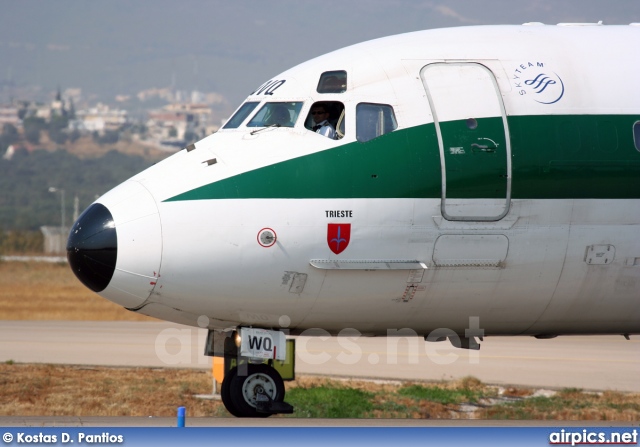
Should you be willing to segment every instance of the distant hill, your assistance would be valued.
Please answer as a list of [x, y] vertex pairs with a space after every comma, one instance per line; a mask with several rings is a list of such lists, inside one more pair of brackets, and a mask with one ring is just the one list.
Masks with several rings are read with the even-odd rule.
[[0, 159], [0, 230], [37, 230], [44, 225], [60, 226], [61, 218], [61, 194], [49, 192], [50, 187], [65, 190], [65, 201], [66, 225], [70, 226], [72, 222], [74, 196], [78, 196], [80, 213], [99, 196], [130, 177], [148, 167], [169, 154], [156, 152], [150, 149], [145, 158], [144, 147], [123, 143], [119, 148], [133, 153], [141, 151], [141, 155], [133, 155], [106, 148], [91, 150], [90, 146], [76, 146], [74, 154], [64, 149], [52, 151], [41, 149], [30, 151], [18, 149], [10, 160]]
[[[152, 145], [138, 140], [134, 140], [130, 137], [123, 137], [123, 133], [119, 133], [119, 142], [102, 144], [98, 142], [90, 135], [81, 136], [78, 140], [72, 142], [68, 140], [63, 144], [59, 144], [51, 141], [47, 132], [44, 131], [40, 133], [40, 140], [38, 144], [34, 145], [28, 142], [21, 133], [17, 142], [14, 146], [27, 148], [30, 152], [36, 150], [44, 150], [48, 152], [65, 151], [80, 158], [95, 158], [103, 156], [107, 153], [114, 150], [123, 154], [139, 156], [153, 163], [162, 160], [172, 153]], [[4, 154], [3, 147], [0, 147], [0, 155]]]

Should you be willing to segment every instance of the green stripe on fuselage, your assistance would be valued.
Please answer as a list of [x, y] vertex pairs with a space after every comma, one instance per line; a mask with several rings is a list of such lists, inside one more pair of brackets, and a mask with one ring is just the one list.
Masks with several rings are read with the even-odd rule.
[[[427, 124], [390, 133], [364, 143], [356, 142], [260, 168], [193, 189], [165, 200], [172, 201], [220, 199], [277, 198], [441, 198], [441, 173], [440, 156], [434, 124]], [[508, 118], [512, 157], [512, 197], [547, 199], [576, 198], [640, 198], [640, 152], [634, 147], [633, 126], [640, 116], [594, 115], [548, 115], [544, 116], [513, 116]], [[447, 161], [448, 197], [465, 198], [502, 198], [504, 191], [499, 188], [481, 186], [499, 183], [494, 177], [506, 175], [499, 169], [487, 169], [481, 160], [488, 154], [466, 150], [467, 161], [462, 170], [448, 172], [455, 167]], [[479, 120], [477, 134], [480, 138], [487, 127]], [[469, 188], [468, 184], [479, 186]]]

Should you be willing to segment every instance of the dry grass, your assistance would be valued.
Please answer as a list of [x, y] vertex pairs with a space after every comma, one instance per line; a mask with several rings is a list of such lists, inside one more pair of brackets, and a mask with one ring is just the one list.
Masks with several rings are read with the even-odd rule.
[[[189, 417], [230, 417], [221, 401], [195, 398], [196, 394], [210, 394], [212, 390], [211, 374], [205, 371], [172, 369], [85, 367], [54, 365], [13, 364], [0, 364], [0, 395], [4, 396], [0, 403], [0, 416], [142, 416], [165, 417], [175, 416], [177, 407], [186, 406]], [[455, 418], [455, 408], [437, 403], [412, 399], [398, 394], [399, 384], [382, 384], [355, 380], [346, 382], [314, 377], [300, 377], [295, 381], [285, 383], [288, 392], [296, 388], [328, 392], [327, 397], [335, 396], [331, 391], [340, 390], [359, 390], [369, 397], [375, 410], [361, 417], [410, 418]], [[293, 417], [307, 417], [309, 402], [298, 402]], [[361, 399], [354, 405], [363, 403]], [[321, 414], [314, 417], [327, 417]]]
[[[0, 364], [0, 416], [136, 416], [175, 417], [177, 407], [185, 406], [190, 417], [230, 417], [220, 400], [197, 399], [196, 394], [210, 394], [212, 389], [210, 372], [197, 370], [134, 368], [86, 367], [53, 365]], [[479, 401], [477, 411], [464, 411], [462, 405], [467, 402], [453, 403], [427, 399], [414, 392], [408, 394], [402, 391], [412, 386], [428, 393], [445, 389], [453, 393], [473, 391], [488, 395], [496, 395], [496, 388], [481, 384], [476, 378], [473, 390], [463, 381], [433, 384], [414, 384], [376, 383], [356, 380], [340, 381], [323, 378], [302, 376], [286, 384], [287, 394], [291, 396], [296, 410], [292, 417], [333, 417], [340, 405], [362, 409], [353, 417], [374, 418], [459, 419], [510, 419], [640, 421], [640, 395], [607, 392], [600, 394], [582, 392], [578, 390], [564, 390], [549, 398], [527, 398], [514, 403], [485, 406]], [[305, 390], [303, 394], [292, 392], [297, 389]]]
[[586, 392], [576, 389], [565, 389], [550, 397], [534, 397], [522, 400], [506, 405], [496, 405], [481, 410], [477, 413], [478, 417], [485, 419], [518, 419], [551, 420], [584, 421], [588, 420], [637, 422], [640, 418], [640, 395], [608, 391], [601, 393]]
[[90, 321], [94, 320], [123, 321], [156, 321], [158, 320], [131, 312], [99, 296], [88, 289], [75, 277], [66, 263], [56, 264], [40, 262], [0, 262], [0, 320], [77, 320]]
[[212, 388], [210, 374], [202, 371], [173, 369], [81, 367], [51, 365], [3, 364], [0, 368], [0, 414], [7, 416], [149, 416], [163, 417], [175, 416], [178, 405], [187, 407], [189, 416], [205, 416], [228, 415], [220, 402], [198, 399], [193, 395], [211, 393]]

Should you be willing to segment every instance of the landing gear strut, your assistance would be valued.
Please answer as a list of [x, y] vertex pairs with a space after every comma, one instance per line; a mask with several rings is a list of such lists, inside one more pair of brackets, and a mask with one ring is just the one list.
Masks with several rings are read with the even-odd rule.
[[285, 335], [280, 331], [246, 328], [238, 328], [237, 331], [221, 331], [209, 330], [204, 355], [225, 357], [225, 373], [221, 389], [221, 398], [227, 410], [236, 417], [265, 417], [279, 413], [293, 413], [293, 407], [284, 401], [285, 391], [283, 377], [288, 380], [293, 380], [295, 375], [295, 343], [292, 339], [287, 342]]

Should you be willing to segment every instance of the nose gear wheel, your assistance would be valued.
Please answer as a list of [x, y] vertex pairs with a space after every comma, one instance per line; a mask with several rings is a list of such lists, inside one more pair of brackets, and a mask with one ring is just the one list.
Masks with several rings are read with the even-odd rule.
[[225, 406], [232, 415], [240, 417], [267, 417], [275, 412], [267, 410], [274, 405], [279, 408], [278, 403], [283, 403], [285, 392], [284, 383], [278, 372], [270, 366], [263, 364], [249, 364], [239, 367], [248, 369], [245, 376], [238, 375], [238, 367], [233, 368], [224, 379], [221, 391], [221, 396]]

